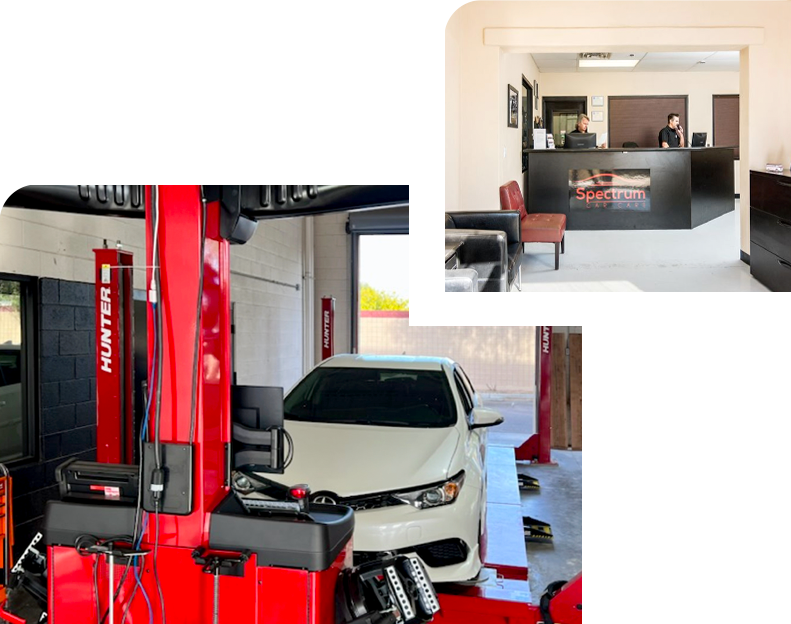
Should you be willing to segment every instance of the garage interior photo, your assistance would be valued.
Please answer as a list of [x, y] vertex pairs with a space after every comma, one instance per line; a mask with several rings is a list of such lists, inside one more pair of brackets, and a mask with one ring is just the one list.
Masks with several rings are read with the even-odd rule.
[[20, 189], [7, 200], [0, 215], [0, 621], [12, 624], [41, 622], [389, 624], [427, 622], [581, 622], [582, 546], [582, 327], [410, 327], [408, 280], [391, 268], [390, 258], [408, 241], [408, 186], [39, 186]]
[[[445, 25], [445, 159], [446, 269], [477, 272], [475, 280], [467, 275], [466, 290], [521, 292], [759, 292], [791, 290], [790, 249], [786, 235], [791, 197], [791, 122], [774, 105], [791, 97], [789, 79], [791, 4], [787, 0], [753, 1], [712, 0], [697, 2], [623, 0], [618, 2], [579, 2], [501, 1], [469, 2], [458, 7]], [[481, 233], [460, 235], [458, 228], [506, 233], [508, 252], [498, 255]], [[462, 290], [460, 273], [448, 273], [446, 290]]]

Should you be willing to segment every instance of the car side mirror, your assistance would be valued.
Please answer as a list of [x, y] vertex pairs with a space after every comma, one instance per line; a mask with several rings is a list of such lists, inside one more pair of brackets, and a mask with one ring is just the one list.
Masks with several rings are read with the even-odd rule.
[[472, 422], [470, 428], [473, 429], [494, 426], [501, 424], [504, 420], [503, 416], [497, 411], [480, 407], [472, 409]]

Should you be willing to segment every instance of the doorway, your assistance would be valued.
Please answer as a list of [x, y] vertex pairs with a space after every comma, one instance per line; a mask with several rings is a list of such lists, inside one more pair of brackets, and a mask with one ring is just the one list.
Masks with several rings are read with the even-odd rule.
[[552, 134], [556, 147], [563, 147], [566, 133], [574, 131], [579, 114], [587, 114], [587, 97], [578, 97], [543, 97], [543, 115], [548, 136]]
[[351, 328], [350, 353], [372, 353], [370, 340], [366, 337], [369, 329], [376, 324], [374, 316], [385, 320], [385, 325], [393, 325], [389, 321], [402, 318], [408, 327], [409, 289], [409, 273], [403, 260], [409, 256], [409, 207], [392, 208], [349, 212], [347, 231], [351, 236]]
[[527, 167], [527, 150], [533, 148], [533, 88], [526, 78], [522, 75], [522, 107], [523, 115], [522, 126], [523, 130], [522, 143], [522, 172], [526, 171]]
[[409, 240], [407, 235], [400, 234], [360, 235], [358, 239], [358, 251], [357, 291], [358, 296], [356, 348], [353, 352], [369, 354], [384, 354], [401, 353], [401, 336], [409, 324], [409, 274], [400, 263], [394, 262], [393, 258], [407, 258], [409, 253]]

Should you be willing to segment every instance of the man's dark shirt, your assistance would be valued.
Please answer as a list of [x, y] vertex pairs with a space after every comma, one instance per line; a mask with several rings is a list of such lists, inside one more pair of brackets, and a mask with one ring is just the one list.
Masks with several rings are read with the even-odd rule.
[[662, 147], [662, 143], [665, 142], [667, 143], [669, 147], [679, 147], [680, 143], [680, 140], [676, 132], [668, 126], [665, 126], [660, 132], [658, 137], [659, 143], [659, 147]]

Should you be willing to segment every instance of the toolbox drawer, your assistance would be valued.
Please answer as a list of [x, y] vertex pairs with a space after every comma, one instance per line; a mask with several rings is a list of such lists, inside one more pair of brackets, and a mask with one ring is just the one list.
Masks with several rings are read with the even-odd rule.
[[751, 274], [768, 288], [773, 291], [787, 292], [791, 292], [791, 263], [768, 251], [756, 243], [752, 243], [750, 257]]
[[752, 171], [750, 177], [750, 206], [791, 222], [791, 177], [787, 175], [772, 174]]
[[752, 244], [757, 244], [772, 253], [787, 261], [791, 262], [791, 222], [753, 208], [750, 212], [750, 238]]

